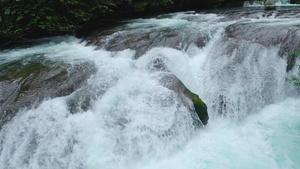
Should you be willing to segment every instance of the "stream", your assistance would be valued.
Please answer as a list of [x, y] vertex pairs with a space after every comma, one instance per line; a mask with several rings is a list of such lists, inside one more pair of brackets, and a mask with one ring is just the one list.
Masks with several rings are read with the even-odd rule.
[[[284, 79], [298, 73], [297, 67], [300, 63], [293, 53], [300, 49], [300, 9], [295, 7], [281, 7], [274, 11], [265, 11], [261, 9], [240, 8], [197, 12], [193, 11], [164, 14], [149, 18], [125, 20], [116, 26], [94, 30], [81, 39], [71, 36], [63, 36], [26, 41], [14, 47], [0, 51], [0, 169], [157, 169], [194, 169], [215, 168], [246, 169], [269, 168], [275, 169], [300, 168], [300, 101], [299, 90]], [[209, 117], [208, 124], [198, 127], [194, 124], [193, 113], [179, 97], [177, 92], [167, 87], [169, 82], [163, 77], [175, 76], [191, 91], [197, 94], [206, 103]]]

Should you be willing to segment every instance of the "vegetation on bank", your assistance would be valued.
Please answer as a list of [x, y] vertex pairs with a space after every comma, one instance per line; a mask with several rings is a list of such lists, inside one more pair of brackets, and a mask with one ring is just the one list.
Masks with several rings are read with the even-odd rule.
[[[89, 21], [110, 18], [122, 18], [137, 17], [142, 15], [146, 15], [167, 12], [171, 12], [185, 10], [193, 10], [215, 8], [224, 6], [228, 7], [233, 6], [242, 6], [244, 0], [50, 0], [0, 0], [0, 45], [6, 41], [11, 41], [29, 38], [36, 38], [68, 33], [73, 31]], [[300, 2], [300, 0], [291, 0], [295, 3]]]
[[60, 32], [66, 32], [73, 29], [77, 26], [91, 19], [94, 14], [98, 16], [107, 14], [112, 11], [112, 9], [116, 4], [109, 1], [83, 0], [54, 0], [50, 1], [44, 0], [3, 0], [0, 1], [2, 8], [0, 8], [1, 13], [0, 18], [1, 27], [0, 34], [5, 37], [20, 36], [24, 36], [28, 35], [29, 37], [42, 36], [45, 34], [54, 34]]
[[271, 2], [267, 0], [264, 0], [264, 9], [267, 10], [276, 10], [277, 6], [276, 8], [275, 2], [271, 1]]
[[55, 35], [69, 32], [74, 30], [85, 23], [94, 19], [134, 17], [142, 15], [176, 11], [181, 10], [192, 10], [209, 8], [221, 6], [225, 2], [237, 2], [241, 0], [180, 0], [50, 0], [52, 1], [44, 0], [0, 0], [0, 36], [2, 40], [6, 38], [14, 39], [35, 38], [52, 35]]
[[[297, 67], [298, 71], [296, 75], [293, 75], [288, 78], [286, 78], [286, 81], [291, 83], [295, 86], [299, 87], [298, 90], [300, 87], [300, 65], [297, 65]], [[300, 56], [300, 48], [299, 50], [291, 54], [292, 55], [293, 55], [297, 58], [299, 58]]]
[[291, 0], [290, 3], [295, 4], [300, 4], [300, 0]]

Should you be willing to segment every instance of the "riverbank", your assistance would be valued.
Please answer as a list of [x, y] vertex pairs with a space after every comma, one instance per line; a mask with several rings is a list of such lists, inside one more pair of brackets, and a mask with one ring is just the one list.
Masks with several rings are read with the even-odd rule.
[[[243, 7], [244, 0], [223, 0], [201, 1], [201, 2], [194, 0], [176, 0], [154, 1], [148, 2], [147, 0], [139, 2], [127, 1], [118, 2], [113, 0], [105, 2], [97, 2], [93, 0], [89, 3], [88, 2], [74, 1], [75, 2], [68, 1], [66, 2], [63, 0], [56, 3], [61, 3], [59, 8], [55, 2], [45, 2], [42, 0], [35, 2], [26, 3], [22, 0], [18, 1], [9, 1], [5, 0], [0, 2], [0, 6], [6, 6], [0, 9], [0, 22], [2, 26], [0, 29], [0, 50], [12, 47], [19, 41], [62, 35], [74, 35], [80, 38], [88, 34], [96, 28], [101, 30], [119, 24], [120, 20], [151, 17], [158, 14], [182, 11], [187, 11], [191, 10], [195, 11], [239, 7]], [[291, 3], [300, 3], [300, 1], [292, 0]]]
[[16, 41], [70, 34], [76, 34], [80, 36], [87, 30], [97, 22], [98, 26], [100, 24], [105, 26], [112, 21], [114, 22], [121, 19], [130, 19], [151, 16], [158, 14], [165, 13], [192, 10], [199, 10], [233, 6], [242, 6], [243, 1], [239, 0], [213, 0], [207, 1], [185, 0], [176, 0], [152, 1], [146, 0], [135, 2], [137, 1], [122, 1], [110, 0], [105, 2], [92, 0], [86, 1], [64, 1], [66, 0], [48, 2], [43, 0], [26, 2], [22, 0], [16, 1], [11, 1], [5, 0], [0, 2], [0, 6], [5, 7], [0, 9], [0, 21], [1, 25], [0, 32], [0, 49], [6, 48], [13, 45]]
[[[186, 12], [170, 13], [149, 18], [131, 20], [121, 26], [117, 26], [84, 40], [69, 36], [64, 36], [40, 39], [31, 41], [27, 45], [23, 40], [19, 47], [1, 51], [0, 58], [1, 75], [0, 96], [1, 111], [10, 106], [25, 105], [20, 109], [9, 109], [15, 113], [0, 129], [0, 168], [28, 168], [37, 169], [44, 168], [133, 169], [187, 169], [210, 168], [244, 168], [248, 169], [265, 168], [300, 168], [299, 154], [300, 100], [295, 88], [284, 80], [298, 68], [294, 68], [287, 74], [286, 67], [289, 61], [286, 55], [300, 46], [299, 8], [290, 7], [273, 11], [265, 11], [261, 8], [250, 9], [244, 8], [198, 12]], [[185, 100], [174, 80], [175, 76], [191, 91], [199, 96], [207, 106], [209, 120], [206, 126], [198, 128], [189, 100]]]

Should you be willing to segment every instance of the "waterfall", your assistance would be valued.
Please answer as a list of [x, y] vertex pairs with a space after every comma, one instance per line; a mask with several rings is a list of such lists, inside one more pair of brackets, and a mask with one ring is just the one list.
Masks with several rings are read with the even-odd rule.
[[[274, 5], [279, 6], [297, 6], [297, 4], [290, 4], [290, 0], [268, 0], [267, 2]], [[264, 6], [264, 1], [260, 0], [256, 0], [252, 1], [245, 1], [243, 6], [246, 7], [260, 7]]]
[[[158, 169], [237, 168], [299, 168], [300, 136], [300, 100], [297, 88], [286, 82], [285, 78], [299, 70], [294, 66], [290, 71], [286, 72], [292, 52], [300, 47], [299, 10], [292, 8], [288, 10], [271, 12], [260, 10], [250, 10], [242, 8], [211, 13], [181, 12], [162, 15], [152, 18], [130, 20], [122, 25], [99, 32], [95, 31], [88, 39], [78, 39], [71, 36], [40, 39], [0, 52], [0, 97], [1, 111], [11, 104], [10, 99], [4, 100], [5, 97], [17, 100], [13, 105], [23, 105], [0, 129], [0, 169], [39, 169], [43, 168], [86, 169]], [[207, 105], [210, 118], [207, 125], [199, 128], [194, 125], [191, 111], [174, 90], [168, 89], [168, 77], [176, 77], [189, 89], [200, 97]], [[25, 99], [46, 96], [32, 103]], [[31, 95], [30, 91], [42, 91]], [[57, 95], [50, 95], [58, 89]], [[25, 84], [18, 88], [17, 83]], [[294, 64], [300, 64], [297, 59]]]

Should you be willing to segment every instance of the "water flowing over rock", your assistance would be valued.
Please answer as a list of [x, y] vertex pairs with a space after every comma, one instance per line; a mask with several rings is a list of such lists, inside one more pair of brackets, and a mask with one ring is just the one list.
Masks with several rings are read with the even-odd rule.
[[[248, 105], [242, 105], [238, 98], [236, 101], [233, 95], [229, 97], [227, 91], [231, 84], [235, 82], [236, 76], [228, 78], [226, 74], [232, 74], [239, 66], [250, 60], [250, 62], [264, 62], [266, 55], [277, 55], [286, 60], [286, 71], [290, 71], [295, 66], [296, 56], [292, 53], [299, 49], [300, 43], [300, 22], [296, 22], [300, 16], [296, 8], [282, 8], [275, 11], [265, 11], [261, 9], [255, 9], [251, 10], [245, 9], [218, 11], [219, 10], [211, 11], [215, 14], [196, 13], [190, 12], [182, 14], [177, 14], [163, 15], [155, 18], [145, 19], [138, 19], [106, 31], [96, 31], [86, 38], [89, 45], [96, 45], [98, 49], [104, 49], [112, 51], [119, 51], [128, 48], [136, 51], [135, 58], [138, 58], [151, 49], [158, 46], [169, 47], [186, 52], [192, 55], [200, 49], [208, 50], [210, 43], [219, 48], [217, 52], [214, 48], [209, 57], [217, 59], [226, 60], [224, 63], [231, 62], [224, 66], [224, 71], [219, 79], [215, 79], [215, 83], [221, 84], [220, 91], [208, 97], [214, 97], [213, 102], [209, 103], [213, 105], [214, 109], [221, 114], [231, 114], [242, 109], [246, 112], [251, 112], [256, 111], [254, 105], [257, 101], [253, 98], [247, 97]], [[267, 94], [270, 90], [275, 91], [277, 87], [272, 88], [271, 81], [262, 85], [261, 89], [255, 89], [241, 92], [251, 95], [256, 95], [261, 92], [264, 93], [259, 104], [265, 104], [273, 102], [277, 97]], [[257, 68], [251, 68], [242, 72], [234, 73], [237, 76], [248, 76], [250, 69], [255, 69]], [[275, 77], [270, 73], [267, 78]], [[235, 104], [232, 106], [228, 107], [228, 104]], [[215, 38], [220, 35], [222, 38]], [[255, 71], [260, 71], [258, 67]]]
[[38, 169], [42, 168], [91, 169], [145, 169], [170, 168], [175, 169], [222, 168], [300, 168], [299, 151], [300, 98], [295, 87], [284, 79], [298, 72], [295, 65], [300, 64], [293, 51], [299, 50], [299, 8], [289, 7], [271, 11], [248, 8], [175, 13], [142, 19], [128, 20], [120, 24], [94, 31], [83, 39], [68, 36], [37, 40], [37, 44], [27, 45], [0, 51], [0, 99], [1, 113], [12, 112], [4, 116], [0, 132], [0, 169], [25, 168]]
[[207, 107], [205, 103], [199, 98], [199, 96], [191, 92], [175, 75], [171, 74], [167, 67], [166, 66], [161, 59], [155, 59], [150, 65], [150, 70], [155, 71], [159, 71], [163, 72], [159, 75], [159, 82], [164, 86], [178, 94], [179, 99], [191, 112], [191, 116], [193, 119], [195, 127], [196, 126], [201, 126], [202, 124], [206, 125], [208, 122], [209, 117], [207, 111]]
[[41, 59], [34, 61], [28, 61], [27, 63], [23, 61], [15, 61], [1, 65], [2, 72], [0, 78], [1, 79], [0, 86], [1, 90], [0, 93], [1, 97], [0, 104], [1, 107], [0, 112], [0, 127], [5, 122], [13, 117], [17, 111], [23, 108], [27, 108], [32, 106], [36, 106], [45, 99], [49, 99], [68, 95], [85, 84], [87, 80], [96, 70], [93, 64], [86, 62], [75, 66], [50, 62], [41, 58]]
[[244, 1], [244, 7], [262, 7], [266, 5], [270, 5], [283, 6], [290, 6], [293, 4], [290, 4], [291, 0], [251, 0], [249, 1]]
[[298, 25], [293, 26], [289, 25], [281, 25], [279, 21], [278, 24], [274, 24], [274, 21], [271, 25], [267, 22], [262, 21], [257, 24], [250, 23], [252, 22], [242, 24], [238, 23], [231, 25], [226, 28], [226, 36], [230, 39], [225, 39], [225, 41], [232, 41], [232, 45], [238, 44], [238, 42], [243, 40], [248, 41], [252, 43], [257, 43], [267, 47], [274, 46], [280, 46], [279, 55], [282, 57], [287, 57], [287, 71], [291, 70], [295, 63], [295, 55], [289, 53], [297, 51], [300, 45], [300, 29]]
[[[193, 93], [188, 89], [187, 89], [181, 81], [175, 76], [170, 74], [165, 74], [161, 79], [161, 83], [168, 88], [176, 92], [178, 95], [180, 99], [185, 105], [187, 107], [191, 110], [191, 115], [194, 121], [194, 124], [198, 126], [199, 126], [199, 119], [200, 119], [202, 124], [206, 125], [208, 122], [209, 117], [207, 111], [207, 107], [199, 97], [199, 96]], [[197, 116], [193, 113], [196, 112], [197, 114]]]
[[[206, 35], [200, 36], [192, 36], [186, 33], [182, 32], [182, 30], [176, 31], [166, 28], [162, 30], [153, 30], [149, 31], [149, 30], [140, 31], [137, 34], [136, 31], [130, 32], [132, 31], [121, 32], [117, 31], [113, 33], [108, 37], [104, 36], [105, 37], [101, 36], [101, 33], [94, 38], [89, 39], [89, 44], [91, 44], [99, 46], [99, 50], [101, 48], [112, 51], [121, 51], [129, 48], [137, 51], [136, 58], [140, 57], [143, 54], [152, 48], [162, 46], [166, 47], [179, 48], [187, 48], [190, 44], [195, 44], [199, 47], [203, 47], [206, 43], [208, 41], [208, 37]], [[186, 46], [182, 46], [181, 42], [184, 42]]]
[[[192, 16], [183, 16], [183, 19], [179, 18], [176, 22], [169, 18], [170, 16], [166, 15], [166, 16], [163, 15], [157, 18], [150, 19], [150, 22], [146, 20], [142, 19], [138, 19], [136, 23], [130, 24], [132, 23], [127, 24], [111, 29], [107, 30], [95, 31], [91, 33], [86, 39], [88, 41], [88, 45], [94, 45], [98, 46], [98, 49], [105, 49], [111, 51], [121, 51], [125, 49], [129, 49], [136, 50], [135, 58], [137, 58], [149, 50], [155, 47], [169, 47], [177, 49], [181, 49], [186, 50], [192, 45], [196, 45], [198, 47], [204, 47], [209, 40], [209, 33], [205, 31], [210, 28], [206, 27], [196, 27], [193, 22], [197, 18]], [[205, 21], [210, 18], [203, 18], [202, 22]], [[195, 27], [195, 29], [191, 31], [190, 27]], [[161, 23], [161, 19], [165, 21], [165, 23]]]
[[[107, 30], [93, 31], [86, 37], [89, 45], [96, 45], [100, 49], [104, 49], [112, 51], [121, 51], [128, 48], [136, 51], [135, 57], [137, 58], [152, 48], [162, 46], [187, 51], [194, 47], [202, 48], [207, 44], [212, 37], [211, 35], [216, 27], [220, 24], [219, 21], [230, 21], [238, 19], [242, 21], [227, 25], [225, 33], [226, 37], [224, 41], [232, 40], [233, 50], [234, 48], [234, 44], [238, 44], [238, 41], [243, 40], [263, 45], [267, 47], [274, 46], [280, 46], [279, 56], [288, 58], [287, 72], [294, 66], [295, 55], [290, 54], [299, 49], [300, 43], [300, 30], [299, 25], [287, 24], [280, 24], [281, 21], [270, 23], [268, 19], [276, 17], [279, 19], [286, 19], [295, 17], [300, 19], [300, 15], [293, 15], [296, 11], [293, 10], [285, 12], [284, 9], [274, 12], [266, 11], [264, 12], [258, 9], [251, 11], [246, 10], [238, 11], [217, 11], [216, 13], [221, 15], [224, 17], [210, 19], [210, 17], [200, 19], [196, 17], [203, 14], [179, 15], [174, 18], [172, 15], [163, 15], [157, 18], [132, 20], [136, 23], [130, 23]], [[266, 18], [266, 20], [262, 20], [253, 24], [254, 21], [260, 18]], [[212, 25], [204, 25], [208, 21]]]

